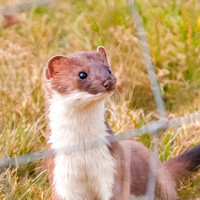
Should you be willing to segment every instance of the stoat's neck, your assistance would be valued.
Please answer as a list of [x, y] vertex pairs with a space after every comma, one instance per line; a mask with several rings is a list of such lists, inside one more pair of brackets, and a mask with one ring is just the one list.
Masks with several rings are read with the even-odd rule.
[[88, 141], [97, 140], [103, 142], [107, 141], [106, 140], [105, 136], [109, 134], [106, 131], [105, 119], [104, 114], [104, 101], [94, 102], [90, 105], [82, 107], [75, 104], [73, 105], [67, 101], [65, 97], [56, 95], [56, 98], [53, 97], [49, 108], [49, 115], [51, 134], [49, 140], [51, 147], [56, 149], [70, 146], [75, 145], [85, 145]]

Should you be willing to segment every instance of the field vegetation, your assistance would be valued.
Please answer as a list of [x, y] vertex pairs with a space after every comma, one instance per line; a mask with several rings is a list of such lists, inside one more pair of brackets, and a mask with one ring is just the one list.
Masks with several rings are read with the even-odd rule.
[[[5, 28], [0, 24], [0, 156], [14, 157], [46, 148], [45, 133], [46, 125], [44, 117], [44, 93], [41, 80], [43, 69], [47, 61], [51, 56], [59, 54], [67, 54], [71, 52], [94, 50], [100, 45], [104, 46], [107, 52], [111, 67], [118, 80], [117, 91], [107, 103], [106, 116], [108, 121], [116, 133], [130, 129], [136, 128], [159, 118], [142, 55], [140, 43], [129, 8], [125, 0], [103, 0], [99, 1], [87, 0], [57, 0], [52, 3], [17, 14], [19, 22], [11, 27]], [[200, 2], [196, 0], [169, 0], [165, 1], [155, 0], [137, 0], [137, 4], [149, 42], [151, 54], [157, 74], [169, 119], [179, 116], [188, 116], [193, 112], [200, 109]], [[51, 193], [48, 182], [44, 161], [39, 161], [4, 170], [0, 169], [0, 199], [50, 199]], [[164, 132], [157, 137], [153, 137], [148, 134], [136, 139], [142, 142], [149, 148], [153, 149], [157, 144], [160, 160], [167, 160], [178, 155], [188, 148], [200, 143], [200, 124], [185, 125], [177, 129], [173, 128]], [[180, 199], [200, 199], [200, 171], [180, 183], [178, 191]], [[6, 6], [24, 2], [26, 0], [0, 0], [0, 6]]]

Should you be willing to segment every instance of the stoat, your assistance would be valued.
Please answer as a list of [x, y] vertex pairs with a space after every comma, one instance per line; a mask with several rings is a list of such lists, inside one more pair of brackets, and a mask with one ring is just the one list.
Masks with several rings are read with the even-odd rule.
[[[110, 143], [108, 138], [114, 134], [105, 120], [105, 111], [104, 106], [106, 97], [110, 95], [115, 88], [116, 80], [107, 61], [105, 49], [98, 46], [97, 51], [79, 52], [73, 53], [66, 56], [60, 55], [52, 57], [48, 62], [44, 70], [43, 84], [45, 92], [47, 128], [47, 139], [49, 148], [55, 152], [55, 156], [48, 160], [48, 174], [50, 183], [52, 190], [52, 199], [69, 200], [129, 200], [130, 196], [139, 197], [143, 197], [147, 190], [149, 167], [149, 161], [151, 153], [143, 144], [133, 141], [123, 141]], [[170, 200], [174, 200], [178, 198], [175, 187], [178, 180], [200, 165], [200, 146], [198, 146], [165, 163], [158, 162], [157, 176], [155, 192], [159, 199]], [[90, 148], [88, 144], [89, 141], [98, 141]], [[75, 151], [70, 152], [66, 149], [72, 149]]]

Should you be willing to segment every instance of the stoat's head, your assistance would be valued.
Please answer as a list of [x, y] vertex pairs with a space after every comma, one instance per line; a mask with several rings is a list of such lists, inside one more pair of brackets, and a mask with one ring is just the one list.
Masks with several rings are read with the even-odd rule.
[[[48, 62], [44, 72], [45, 78], [48, 83], [48, 89], [58, 94], [65, 96], [71, 95], [75, 93], [81, 95], [76, 95], [78, 99], [83, 98], [88, 98], [92, 99], [99, 98], [104, 98], [115, 89], [116, 79], [111, 70], [109, 66], [107, 61], [105, 49], [102, 47], [98, 47], [96, 51], [82, 52], [78, 52], [70, 54], [66, 56], [59, 55], [51, 58]], [[83, 95], [87, 95], [84, 97]]]

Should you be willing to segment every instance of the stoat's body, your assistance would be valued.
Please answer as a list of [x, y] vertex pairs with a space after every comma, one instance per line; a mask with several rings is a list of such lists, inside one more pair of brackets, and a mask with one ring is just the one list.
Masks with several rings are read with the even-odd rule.
[[[98, 199], [108, 199], [112, 194], [112, 186], [114, 183], [114, 179], [115, 163], [113, 158], [110, 154], [108, 147], [104, 144], [106, 141], [106, 136], [108, 135], [104, 121], [104, 102], [101, 102], [85, 109], [84, 110], [78, 109], [73, 110], [73, 105], [68, 106], [67, 102], [68, 97], [62, 96], [56, 93], [53, 97], [53, 106], [50, 106], [50, 111], [49, 115], [51, 132], [49, 139], [49, 143], [51, 144], [51, 148], [57, 152], [54, 160], [55, 166], [53, 173], [55, 190], [62, 199], [72, 199], [76, 200], [85, 198], [90, 199], [94, 199], [98, 196]], [[96, 148], [87, 149], [87, 144], [90, 141], [97, 141], [103, 144]], [[68, 148], [73, 147], [74, 153], [65, 154], [63, 151], [67, 150]], [[79, 94], [81, 98], [89, 95], [82, 93], [74, 93], [70, 98]], [[87, 150], [82, 151], [77, 148], [81, 147], [81, 146]]]
[[[55, 151], [55, 157], [48, 160], [48, 171], [52, 192], [53, 199], [70, 200], [128, 200], [131, 194], [138, 197], [144, 196], [146, 192], [148, 180], [149, 164], [150, 151], [140, 143], [128, 141], [109, 143], [109, 136], [112, 137], [112, 131], [105, 121], [104, 112], [104, 100], [115, 87], [116, 79], [112, 74], [108, 65], [105, 51], [103, 47], [99, 47], [97, 51], [73, 53], [67, 56], [56, 56], [50, 59], [44, 73], [44, 85], [46, 97], [46, 108], [48, 127], [48, 140], [49, 148]], [[160, 199], [168, 199], [173, 200], [178, 198], [175, 189], [175, 182], [182, 176], [200, 164], [200, 146], [164, 164], [160, 163], [158, 164], [156, 192]], [[187, 159], [193, 156], [191, 160]], [[175, 169], [178, 165], [179, 169]]]

